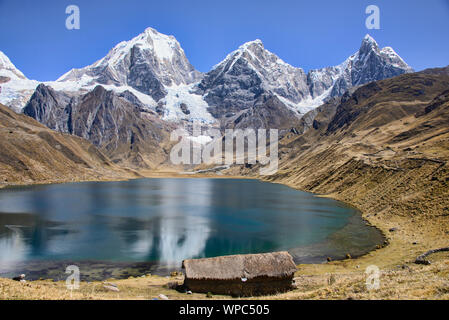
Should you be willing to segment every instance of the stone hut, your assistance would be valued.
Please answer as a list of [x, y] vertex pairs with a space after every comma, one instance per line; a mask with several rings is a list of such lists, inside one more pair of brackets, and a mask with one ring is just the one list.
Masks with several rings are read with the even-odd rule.
[[287, 252], [273, 252], [275, 253], [252, 254], [223, 256], [212, 258], [194, 259], [184, 260], [182, 264], [185, 274], [184, 287], [193, 292], [221, 294], [235, 296], [250, 296], [274, 294], [287, 291], [292, 289], [293, 276], [297, 269], [294, 263], [291, 255]]

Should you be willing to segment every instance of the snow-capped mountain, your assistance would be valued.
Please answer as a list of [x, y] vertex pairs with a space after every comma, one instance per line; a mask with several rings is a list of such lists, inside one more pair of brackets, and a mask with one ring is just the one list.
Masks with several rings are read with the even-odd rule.
[[208, 72], [198, 86], [196, 92], [201, 93], [206, 101], [210, 106], [211, 113], [218, 118], [224, 115], [233, 114], [253, 106], [258, 97], [263, 93], [270, 92], [289, 106], [303, 113], [307, 111], [295, 106], [309, 95], [306, 73], [300, 68], [296, 68], [282, 61], [279, 57], [265, 49], [261, 40], [255, 40], [244, 44], [235, 51], [231, 53], [221, 62]]
[[20, 111], [32, 94], [39, 83], [36, 81], [27, 79], [21, 71], [17, 69], [7, 56], [2, 52], [0, 50], [0, 103], [10, 106], [15, 112]]
[[167, 94], [165, 87], [189, 84], [198, 81], [202, 74], [195, 70], [186, 57], [184, 52], [179, 43], [174, 37], [162, 34], [151, 28], [147, 28], [143, 33], [128, 41], [124, 41], [118, 44], [103, 58], [91, 65], [81, 69], [73, 69], [58, 79], [59, 82], [74, 81], [84, 84], [112, 84], [118, 86], [130, 86], [141, 92], [150, 96], [157, 102]]
[[9, 59], [4, 53], [0, 51], [0, 72], [1, 76], [6, 78], [7, 77], [11, 79], [26, 79], [25, 75], [19, 70], [15, 67]]
[[370, 35], [366, 35], [362, 42], [360, 49], [341, 64], [337, 66], [315, 70], [311, 70], [308, 74], [308, 83], [310, 87], [311, 95], [313, 99], [320, 97], [324, 98], [331, 97], [340, 96], [346, 92], [349, 88], [367, 83], [392, 77], [405, 73], [414, 72], [391, 47], [387, 47], [380, 49], [376, 41]]
[[[159, 115], [162, 120], [174, 122], [199, 120], [205, 123], [213, 123], [219, 121], [226, 126], [227, 124], [244, 126], [244, 124], [289, 123], [286, 119], [279, 121], [275, 118], [277, 114], [292, 118], [300, 117], [308, 111], [320, 105], [331, 97], [340, 96], [351, 87], [413, 71], [390, 47], [380, 49], [374, 39], [366, 35], [359, 50], [339, 65], [310, 71], [307, 75], [303, 69], [291, 66], [274, 54], [264, 48], [262, 41], [258, 40], [245, 43], [205, 74], [199, 72], [191, 65], [179, 43], [174, 37], [162, 34], [151, 28], [147, 28], [143, 33], [130, 40], [119, 43], [103, 58], [84, 68], [71, 70], [55, 81], [44, 83], [67, 96], [74, 97], [87, 94], [99, 85], [120, 95], [128, 92], [146, 109]], [[0, 54], [0, 79], [2, 90], [0, 94], [0, 102], [21, 110], [31, 96], [39, 82], [27, 79], [11, 62], [5, 55]], [[260, 119], [250, 120], [250, 116], [259, 115]], [[273, 120], [267, 122], [266, 118]]]
[[191, 65], [179, 43], [173, 36], [164, 35], [151, 28], [147, 28], [143, 33], [128, 41], [124, 41], [118, 44], [103, 58], [91, 65], [81, 69], [73, 69], [59, 78], [56, 82], [47, 84], [58, 90], [71, 91], [77, 91], [81, 89], [87, 89], [91, 90], [98, 85], [102, 85], [107, 89], [119, 92], [130, 91], [135, 95], [148, 107], [153, 110], [157, 109], [164, 119], [178, 121], [182, 119], [191, 120], [199, 120], [205, 122], [213, 122], [214, 120], [207, 110], [208, 105], [203, 101], [202, 97], [191, 93], [192, 86], [202, 78], [202, 74]]
[[366, 34], [359, 50], [340, 65], [311, 71], [306, 75], [302, 69], [294, 67], [286, 63], [274, 54], [265, 49], [261, 41], [257, 40], [246, 43], [230, 54], [220, 63], [207, 73], [197, 87], [196, 92], [204, 95], [204, 99], [210, 106], [209, 111], [217, 118], [224, 118], [228, 119], [238, 115], [242, 111], [254, 106], [257, 99], [262, 95], [271, 95], [276, 97], [288, 108], [296, 112], [299, 116], [322, 104], [331, 97], [340, 96], [350, 88], [373, 81], [380, 80], [413, 71], [390, 47], [380, 49], [374, 39]]
[[311, 71], [307, 75], [302, 69], [291, 66], [266, 49], [260, 39], [245, 43], [205, 74], [196, 71], [187, 59], [182, 48], [173, 36], [166, 36], [149, 27], [141, 34], [131, 40], [119, 43], [103, 58], [91, 65], [81, 69], [73, 69], [55, 81], [42, 83], [27, 79], [4, 54], [0, 53], [0, 102], [19, 110], [55, 130], [84, 137], [96, 145], [115, 161], [141, 167], [164, 161], [167, 154], [162, 148], [167, 142], [169, 132], [183, 122], [196, 120], [225, 128], [269, 128], [288, 129], [294, 127], [302, 115], [333, 97], [342, 95], [347, 90], [371, 81], [382, 79], [413, 71], [390, 47], [381, 49], [369, 35], [365, 37], [359, 50], [340, 65]]

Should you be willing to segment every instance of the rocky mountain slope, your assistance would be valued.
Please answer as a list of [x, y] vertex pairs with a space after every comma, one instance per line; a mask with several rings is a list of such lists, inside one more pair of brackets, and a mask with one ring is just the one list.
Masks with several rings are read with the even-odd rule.
[[201, 77], [201, 73], [194, 69], [187, 59], [183, 50], [177, 40], [172, 36], [164, 35], [151, 28], [147, 28], [143, 33], [128, 41], [124, 41], [118, 44], [103, 58], [91, 65], [81, 69], [73, 69], [58, 79], [59, 82], [81, 82], [85, 85], [110, 84], [118, 86], [129, 86], [151, 97], [156, 102], [165, 97], [167, 93], [165, 87], [185, 85], [198, 81]]
[[310, 88], [310, 92], [313, 99], [324, 95], [324, 99], [328, 97], [334, 97], [343, 95], [348, 89], [374, 81], [390, 78], [405, 73], [414, 72], [391, 47], [379, 48], [377, 43], [371, 36], [366, 35], [362, 42], [360, 49], [341, 64], [337, 66], [315, 70], [311, 70], [308, 74], [307, 80]]
[[109, 91], [99, 85], [93, 90], [80, 96], [71, 96], [65, 93], [56, 91], [48, 85], [40, 84], [24, 109], [23, 113], [39, 121], [51, 129], [85, 138], [91, 142], [115, 162], [142, 168], [150, 168], [166, 160], [168, 150], [164, 153], [164, 145], [169, 141], [169, 134], [173, 128], [170, 124], [159, 119], [155, 113], [145, 108], [131, 92], [127, 91], [120, 93]]
[[[360, 49], [339, 66], [310, 71], [306, 76], [302, 68], [296, 68], [286, 63], [274, 54], [265, 49], [262, 42], [258, 40], [246, 43], [237, 50], [228, 55], [224, 60], [207, 73], [198, 85], [195, 92], [203, 95], [212, 115], [226, 124], [235, 124], [235, 120], [241, 118], [241, 113], [247, 114], [249, 109], [256, 106], [259, 110], [264, 108], [259, 99], [261, 95], [276, 97], [283, 106], [284, 111], [280, 113], [279, 117], [287, 116], [291, 118], [291, 114], [286, 109], [294, 112], [299, 117], [320, 105], [330, 98], [343, 95], [348, 89], [373, 81], [379, 80], [414, 71], [389, 47], [380, 49], [374, 39], [368, 35], [363, 39]], [[256, 117], [255, 122], [263, 123], [263, 117]], [[288, 117], [277, 122], [290, 122]]]
[[[362, 166], [382, 168], [391, 172], [404, 173], [401, 163], [414, 162], [419, 166], [445, 164], [448, 159], [449, 139], [449, 67], [440, 69], [431, 69], [416, 73], [402, 75], [389, 79], [370, 83], [329, 102], [307, 115], [308, 121], [299, 121], [293, 130], [284, 136], [280, 146], [283, 157], [277, 177], [289, 177], [306, 189], [317, 192], [334, 192], [338, 190], [332, 175], [347, 165], [358, 163]], [[326, 183], [332, 184], [334, 189], [325, 189]], [[345, 186], [343, 179], [337, 186]], [[304, 181], [305, 186], [299, 181]]]
[[265, 49], [261, 40], [256, 40], [244, 44], [235, 51], [231, 53], [220, 63], [207, 73], [198, 86], [197, 92], [203, 95], [210, 106], [211, 112], [216, 118], [245, 109], [252, 107], [256, 99], [263, 93], [270, 92], [287, 101], [293, 105], [300, 102], [308, 95], [308, 91], [306, 75], [302, 69], [294, 67], [286, 63], [274, 54]]
[[0, 186], [15, 184], [25, 184], [51, 182], [64, 182], [68, 181], [121, 179], [138, 176], [134, 173], [120, 168], [113, 164], [104, 154], [99, 151], [89, 142], [84, 139], [71, 135], [59, 133], [49, 129], [43, 125], [27, 116], [16, 113], [4, 105], [0, 105], [0, 146], [1, 150], [0, 157]]

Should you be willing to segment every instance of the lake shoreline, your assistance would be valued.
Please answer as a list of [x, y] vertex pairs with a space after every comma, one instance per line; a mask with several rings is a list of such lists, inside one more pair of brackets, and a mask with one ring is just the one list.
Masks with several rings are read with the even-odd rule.
[[[149, 178], [156, 179], [173, 178], [196, 179], [204, 178], [223, 179], [250, 179], [287, 186], [292, 189], [313, 194], [314, 196], [333, 199], [341, 202], [347, 206], [356, 210], [361, 217], [368, 225], [377, 229], [383, 236], [384, 240], [381, 247], [383, 247], [389, 244], [388, 238], [385, 232], [363, 216], [363, 212], [355, 206], [353, 204], [342, 201], [335, 198], [330, 195], [313, 193], [309, 191], [303, 190], [292, 185], [280, 182], [272, 181], [268, 181], [260, 177], [252, 176], [226, 175], [221, 175], [210, 173], [201, 173], [193, 174], [164, 171], [142, 171], [138, 173], [142, 176], [134, 177], [125, 177], [121, 179], [112, 179], [107, 177], [104, 179], [80, 179], [76, 181], [55, 180], [43, 181], [39, 181], [31, 183], [4, 183], [0, 185], [0, 190], [11, 188], [33, 186], [73, 183], [92, 182], [116, 182]], [[362, 257], [377, 249], [374, 249], [363, 254], [351, 256], [352, 260]], [[345, 258], [340, 258], [340, 259], [330, 256], [331, 260], [336, 261], [342, 261], [347, 259]], [[317, 264], [315, 263], [305, 263], [308, 264]]]
[[[305, 237], [312, 237], [306, 233], [297, 232], [298, 228], [290, 228], [294, 234], [288, 235], [289, 245], [272, 248], [252, 247], [252, 250], [244, 249], [238, 250], [209, 253], [204, 257], [212, 257], [233, 254], [254, 254], [285, 250], [289, 251], [297, 264], [313, 264], [326, 262], [327, 259], [338, 260], [343, 259], [348, 254], [355, 258], [364, 255], [384, 242], [385, 238], [376, 228], [370, 229], [358, 210], [339, 201], [318, 200], [312, 200], [314, 198], [323, 198], [309, 192], [297, 192], [286, 186], [279, 188], [274, 185], [284, 186], [282, 184], [268, 183], [274, 186], [265, 185], [270, 194], [276, 190], [286, 195], [286, 199], [280, 200], [283, 206], [289, 203], [288, 199], [303, 199], [307, 202], [309, 198], [314, 203], [324, 212], [335, 214], [335, 218], [344, 219], [344, 224], [339, 224], [339, 228], [324, 232], [323, 236], [318, 236], [318, 240], [301, 240]], [[26, 274], [28, 280], [47, 279], [64, 279], [65, 265], [76, 264], [83, 270], [83, 279], [89, 281], [100, 281], [112, 277], [119, 279], [125, 279], [129, 276], [140, 276], [149, 272], [156, 275], [167, 276], [173, 271], [180, 271], [181, 260], [168, 265], [154, 260], [135, 260], [130, 257], [98, 257], [90, 255], [85, 257], [80, 256], [75, 260], [71, 260], [70, 256], [54, 259], [42, 259], [38, 257], [15, 264], [13, 268], [5, 268], [0, 262], [0, 276], [11, 278], [19, 274]], [[137, 185], [152, 186], [151, 179], [172, 179], [193, 178], [210, 180], [217, 188], [221, 185], [220, 180], [224, 178], [232, 183], [244, 180], [246, 185], [253, 185], [255, 181], [260, 181], [254, 185], [267, 184], [267, 181], [241, 176], [237, 177], [209, 175], [205, 176], [177, 175], [167, 178], [165, 174], [158, 174], [150, 178], [144, 177]], [[49, 184], [45, 186], [53, 186], [51, 193], [70, 188], [89, 188], [90, 183], [101, 186], [101, 182], [86, 181], [66, 183], [63, 188], [59, 188], [57, 184]], [[27, 186], [12, 185], [5, 188], [20, 195], [27, 190]], [[292, 213], [297, 209], [302, 213], [302, 200], [291, 204], [288, 211]], [[4, 215], [9, 224], [21, 224], [10, 219], [8, 212], [0, 213], [0, 218]], [[36, 188], [41, 192], [48, 189]], [[279, 220], [284, 217], [280, 211]], [[336, 207], [331, 212], [328, 208]], [[41, 186], [44, 184], [37, 184], [31, 186]], [[272, 211], [270, 217], [277, 212]], [[70, 186], [73, 184], [79, 184], [79, 186]], [[275, 199], [281, 199], [279, 194]], [[145, 265], [150, 266], [145, 271]], [[124, 272], [118, 272], [121, 267]], [[25, 198], [20, 201], [28, 202]], [[139, 181], [139, 179], [135, 179], [130, 181]], [[361, 234], [367, 236], [360, 238]], [[250, 192], [248, 198], [252, 197]], [[178, 185], [183, 181], [179, 180]]]
[[[302, 280], [306, 279], [321, 282], [327, 282], [330, 276], [338, 278], [342, 277], [344, 283], [349, 282], [356, 278], [364, 277], [364, 271], [367, 266], [377, 265], [381, 268], [392, 268], [402, 265], [406, 271], [415, 267], [413, 263], [413, 257], [422, 252], [427, 248], [437, 246], [433, 238], [411, 246], [410, 239], [410, 230], [416, 230], [416, 223], [411, 223], [400, 217], [391, 221], [383, 219], [376, 215], [358, 208], [357, 204], [343, 199], [340, 195], [331, 193], [327, 194], [314, 194], [318, 196], [335, 199], [355, 208], [361, 213], [363, 219], [382, 232], [386, 239], [385, 246], [371, 251], [359, 257], [355, 257], [350, 259], [338, 260], [320, 264], [302, 264], [298, 266], [297, 278]], [[172, 172], [139, 173], [143, 176], [135, 178], [213, 178], [258, 179], [265, 182], [279, 183], [294, 189], [309, 192], [291, 183], [277, 180], [269, 182], [266, 178], [231, 175], [201, 174], [194, 175], [180, 175]], [[148, 275], [141, 278], [133, 278], [122, 280], [114, 280], [119, 285], [127, 286], [132, 283], [134, 288], [148, 286], [148, 280], [162, 291], [167, 284], [173, 277], [168, 278]], [[293, 291], [286, 294], [264, 297], [268, 299], [306, 298], [307, 296]], [[172, 299], [204, 299], [203, 295], [186, 296], [175, 292], [172, 289], [169, 293]], [[54, 297], [52, 293], [40, 297], [46, 299], [59, 299], [65, 297], [63, 282]], [[400, 232], [390, 233], [392, 222], [400, 226]], [[45, 287], [54, 282], [48, 280], [32, 282]], [[131, 177], [118, 180], [101, 179], [86, 181], [113, 181], [132, 180]], [[329, 295], [324, 294], [311, 299], [328, 299]], [[116, 299], [107, 295], [103, 297], [89, 297], [101, 299]], [[85, 293], [84, 295], [73, 296], [74, 299], [86, 299]], [[11, 280], [0, 279], [0, 285], [4, 282], [11, 284]], [[341, 299], [349, 294], [344, 292], [338, 295]], [[42, 184], [40, 182], [27, 185]], [[405, 242], [410, 244], [404, 247]], [[420, 240], [426, 238], [420, 236]], [[219, 298], [230, 298], [228, 297], [215, 297]], [[180, 280], [178, 275], [176, 279]]]

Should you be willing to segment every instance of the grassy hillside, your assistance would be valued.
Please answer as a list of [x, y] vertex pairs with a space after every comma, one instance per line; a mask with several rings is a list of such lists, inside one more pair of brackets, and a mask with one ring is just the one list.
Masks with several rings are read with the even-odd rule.
[[[351, 296], [358, 298], [374, 297], [381, 298], [442, 298], [448, 285], [449, 255], [435, 255], [432, 259], [440, 267], [418, 266], [412, 263], [419, 254], [431, 249], [449, 246], [449, 67], [404, 75], [366, 85], [342, 97], [340, 101], [323, 105], [314, 119], [313, 125], [302, 134], [290, 134], [283, 138], [281, 149], [282, 158], [279, 172], [267, 180], [332, 197], [347, 202], [361, 209], [365, 218], [384, 232], [390, 244], [359, 259], [321, 265], [302, 266], [301, 275], [309, 274], [317, 277], [315, 281], [321, 282], [320, 274], [326, 277], [331, 273], [340, 273], [343, 290], [338, 290], [338, 286], [326, 291], [324, 284], [316, 293], [317, 297], [340, 298]], [[388, 280], [388, 286], [383, 286], [379, 292], [368, 292], [363, 289], [364, 268], [372, 263], [387, 272], [398, 275]], [[285, 297], [296, 297], [294, 292]]]

